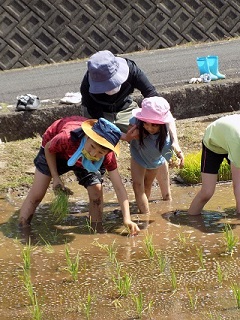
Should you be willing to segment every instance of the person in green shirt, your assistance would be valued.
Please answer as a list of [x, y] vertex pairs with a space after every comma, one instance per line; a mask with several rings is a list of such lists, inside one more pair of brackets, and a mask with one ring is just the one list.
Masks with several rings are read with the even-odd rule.
[[188, 211], [189, 215], [199, 215], [206, 204], [214, 194], [218, 176], [218, 171], [223, 160], [226, 158], [231, 166], [233, 189], [236, 202], [236, 210], [239, 215], [240, 213], [240, 114], [234, 114], [219, 118], [213, 122], [206, 128], [203, 139], [202, 144], [201, 172], [202, 182], [201, 188], [193, 200]]

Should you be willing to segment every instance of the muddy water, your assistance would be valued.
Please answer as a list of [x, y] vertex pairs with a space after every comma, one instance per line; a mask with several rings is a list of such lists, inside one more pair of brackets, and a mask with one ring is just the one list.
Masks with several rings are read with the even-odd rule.
[[[218, 319], [240, 319], [240, 313], [232, 291], [232, 284], [240, 285], [240, 277], [239, 244], [234, 250], [232, 255], [228, 254], [224, 240], [224, 226], [230, 224], [235, 236], [240, 236], [239, 222], [233, 210], [235, 203], [230, 183], [218, 184], [214, 197], [205, 208], [204, 214], [199, 217], [188, 217], [185, 212], [199, 187], [172, 186], [173, 201], [169, 202], [159, 200], [158, 188], [152, 190], [151, 215], [137, 215], [131, 187], [128, 191], [131, 204], [132, 219], [137, 222], [142, 230], [138, 237], [128, 237], [120, 216], [116, 196], [110, 192], [105, 192], [104, 199], [106, 204], [104, 209], [106, 234], [90, 234], [86, 225], [87, 207], [87, 195], [85, 190], [76, 185], [69, 186], [74, 190], [74, 194], [70, 199], [70, 216], [61, 223], [56, 223], [49, 212], [49, 204], [53, 197], [50, 192], [38, 209], [34, 218], [31, 233], [31, 281], [42, 315], [41, 319], [87, 319], [87, 310], [90, 314], [89, 319], [138, 319], [138, 312], [145, 319], [189, 320]], [[26, 243], [17, 228], [18, 211], [23, 199], [9, 194], [0, 199], [0, 308], [1, 320], [10, 319], [37, 319], [32, 313], [31, 299], [24, 286], [23, 275], [23, 251]], [[66, 248], [69, 249], [71, 261], [75, 261], [77, 253], [79, 253], [79, 268], [76, 282], [72, 278], [71, 273], [66, 270]], [[126, 279], [126, 274], [131, 280], [130, 291], [121, 297], [116, 279]], [[137, 310], [137, 303], [142, 295], [143, 300], [139, 304], [143, 310]], [[152, 247], [153, 259], [148, 255]], [[115, 251], [116, 259], [110, 259]], [[150, 246], [147, 250], [147, 239]], [[161, 269], [164, 260], [165, 267]], [[117, 277], [120, 269], [120, 278]]]

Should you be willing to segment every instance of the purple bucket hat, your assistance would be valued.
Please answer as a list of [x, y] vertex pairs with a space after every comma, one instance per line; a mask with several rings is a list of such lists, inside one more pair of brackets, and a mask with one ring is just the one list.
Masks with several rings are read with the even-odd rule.
[[89, 92], [94, 94], [98, 94], [107, 92], [113, 89], [118, 87], [127, 80], [129, 73], [129, 68], [127, 63], [125, 59], [118, 57], [114, 56], [110, 51], [106, 50], [104, 51], [100, 51], [96, 53], [91, 56], [87, 63], [89, 75], [89, 83], [90, 85]]
[[133, 116], [142, 121], [145, 122], [157, 124], [163, 124], [172, 122], [174, 119], [170, 111], [170, 106], [166, 99], [156, 96], [154, 97], [144, 98], [141, 104], [141, 108], [133, 109], [132, 112]]

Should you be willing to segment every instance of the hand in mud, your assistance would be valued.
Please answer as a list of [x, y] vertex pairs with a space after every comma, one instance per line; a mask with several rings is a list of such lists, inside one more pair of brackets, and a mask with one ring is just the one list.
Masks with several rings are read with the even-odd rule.
[[73, 191], [67, 187], [64, 186], [60, 184], [58, 184], [54, 189], [54, 193], [56, 194], [60, 191], [64, 192], [66, 195], [73, 195]]

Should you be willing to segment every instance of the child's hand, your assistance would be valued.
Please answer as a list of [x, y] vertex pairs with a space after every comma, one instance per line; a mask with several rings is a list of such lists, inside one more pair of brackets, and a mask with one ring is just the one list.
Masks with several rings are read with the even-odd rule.
[[131, 237], [132, 236], [134, 236], [138, 235], [139, 231], [140, 233], [140, 230], [137, 224], [131, 221], [126, 223], [125, 222], [125, 226], [129, 228], [130, 232]]
[[183, 168], [184, 164], [184, 156], [181, 150], [177, 152], [176, 153], [177, 157], [179, 160], [179, 167], [182, 168]]
[[65, 186], [61, 184], [57, 184], [53, 189], [56, 194], [58, 191], [62, 191], [63, 192], [67, 195], [73, 195], [73, 191], [67, 187], [65, 187]]
[[169, 167], [171, 168], [175, 168], [175, 167], [179, 168], [183, 168], [184, 164], [184, 155], [182, 151], [181, 150], [177, 151], [176, 152], [174, 148], [173, 149], [173, 155], [169, 162]]
[[128, 130], [126, 134], [123, 133], [121, 137], [122, 140], [129, 142], [134, 139], [138, 139], [139, 135], [139, 130], [138, 130], [136, 125], [134, 125], [129, 129]]

